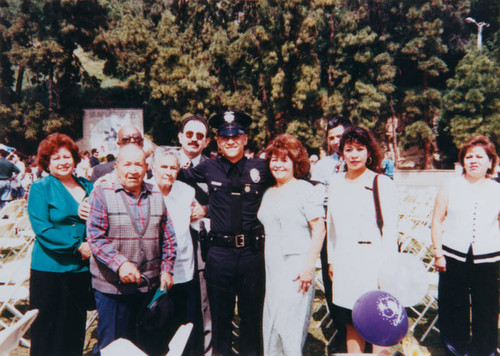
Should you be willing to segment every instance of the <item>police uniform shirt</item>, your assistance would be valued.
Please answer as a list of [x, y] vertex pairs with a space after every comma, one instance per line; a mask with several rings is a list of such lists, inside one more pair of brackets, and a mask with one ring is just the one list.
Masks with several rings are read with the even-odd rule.
[[233, 164], [223, 157], [207, 160], [194, 167], [186, 169], [182, 169], [179, 174], [178, 179], [187, 183], [193, 186], [197, 182], [204, 182], [208, 185], [209, 191], [209, 200], [211, 227], [212, 232], [230, 235], [240, 233], [250, 233], [254, 227], [260, 225], [257, 216], [263, 194], [268, 187], [272, 185], [274, 181], [269, 170], [267, 163], [261, 159], [248, 159], [244, 157], [235, 164], [234, 164], [240, 173], [240, 179], [242, 207], [241, 211], [242, 215], [242, 231], [232, 231], [231, 223], [232, 209], [232, 198], [231, 194], [232, 188], [231, 178], [229, 176], [230, 170]]

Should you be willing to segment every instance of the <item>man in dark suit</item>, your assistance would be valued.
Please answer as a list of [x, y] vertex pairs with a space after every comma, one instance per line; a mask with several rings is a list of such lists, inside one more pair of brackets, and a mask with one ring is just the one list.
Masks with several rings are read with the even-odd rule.
[[106, 174], [110, 173], [114, 171], [114, 164], [115, 158], [113, 154], [108, 154], [106, 157], [106, 161], [105, 163], [101, 163], [96, 166], [93, 167], [92, 172], [90, 179], [93, 183], [98, 179]]
[[[192, 166], [196, 166], [200, 163], [208, 159], [202, 152], [209, 143], [207, 122], [204, 118], [196, 116], [190, 116], [183, 120], [178, 137], [181, 148], [179, 155], [179, 163], [180, 167], [185, 168]], [[196, 326], [203, 326], [192, 331], [197, 336], [199, 345], [198, 350], [203, 346], [203, 353], [206, 355], [212, 355], [212, 348], [211, 344], [212, 332], [210, 310], [204, 273], [205, 267], [205, 263], [201, 257], [201, 251], [199, 239], [199, 230], [192, 227], [191, 232], [193, 240], [193, 244], [196, 256], [195, 261], [196, 272], [194, 277], [199, 281], [200, 289], [200, 319]], [[208, 198], [208, 188], [206, 184], [202, 183], [198, 183], [195, 187], [195, 198], [199, 203], [192, 206], [192, 221], [203, 221], [208, 228], [208, 219], [201, 219], [207, 214]], [[191, 226], [199, 227], [196, 223]]]

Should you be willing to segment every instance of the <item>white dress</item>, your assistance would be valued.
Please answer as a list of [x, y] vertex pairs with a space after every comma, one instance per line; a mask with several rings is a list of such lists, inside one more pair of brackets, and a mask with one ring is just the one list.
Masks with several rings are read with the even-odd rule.
[[328, 256], [329, 264], [333, 264], [333, 303], [337, 305], [351, 310], [359, 297], [366, 292], [378, 289], [378, 279], [381, 266], [386, 259], [393, 257], [397, 250], [397, 230], [398, 214], [397, 209], [398, 203], [396, 186], [392, 180], [386, 176], [380, 175], [378, 181], [380, 201], [384, 224], [382, 237], [376, 222], [375, 204], [372, 191], [374, 172], [367, 170], [355, 181], [349, 181], [345, 179], [346, 173], [334, 175], [330, 181], [328, 195]]
[[263, 321], [264, 355], [301, 355], [303, 345], [306, 339], [314, 294], [314, 283], [306, 294], [298, 293], [299, 285], [298, 281], [294, 281], [302, 270], [304, 265], [311, 241], [311, 234], [308, 222], [325, 215], [323, 204], [324, 198], [324, 189], [322, 185], [315, 186], [303, 180], [294, 180], [279, 188], [269, 188], [264, 195], [258, 215], [259, 220], [263, 223], [266, 235], [265, 250], [266, 288]]

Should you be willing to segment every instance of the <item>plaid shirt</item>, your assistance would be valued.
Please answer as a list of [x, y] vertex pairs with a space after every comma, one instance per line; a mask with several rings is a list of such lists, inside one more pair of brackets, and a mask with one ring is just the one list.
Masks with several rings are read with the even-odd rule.
[[[129, 260], [113, 247], [108, 239], [107, 234], [109, 226], [107, 207], [104, 196], [103, 191], [99, 189], [95, 189], [92, 193], [89, 202], [91, 206], [91, 210], [87, 222], [87, 238], [94, 256], [99, 261], [103, 263], [113, 271], [117, 273], [120, 266]], [[137, 198], [129, 192], [116, 180], [114, 183], [114, 189], [116, 193], [124, 191], [134, 222], [138, 231], [143, 231], [146, 227], [149, 206], [147, 196], [153, 194], [151, 186], [143, 183], [141, 193]], [[176, 255], [176, 243], [175, 234], [172, 222], [166, 210], [162, 217], [160, 225], [160, 232], [162, 240], [162, 254], [161, 271], [173, 274], [173, 267]]]

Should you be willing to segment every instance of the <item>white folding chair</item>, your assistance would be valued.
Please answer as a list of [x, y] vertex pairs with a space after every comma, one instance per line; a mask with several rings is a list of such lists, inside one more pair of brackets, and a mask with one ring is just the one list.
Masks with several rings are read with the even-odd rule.
[[[0, 250], [9, 250], [9, 253], [3, 258], [6, 259], [13, 254], [19, 256], [28, 248], [30, 244], [34, 239], [35, 235], [31, 228], [29, 217], [26, 215], [16, 219], [13, 224], [0, 238]], [[6, 223], [5, 227], [6, 226], [11, 223]], [[2, 225], [0, 221], [0, 228]]]
[[38, 309], [28, 311], [19, 321], [0, 332], [0, 356], [8, 356], [11, 351], [18, 347], [20, 341], [33, 322], [36, 318], [38, 314]]
[[[147, 354], [145, 353], [129, 340], [121, 338], [111, 343], [104, 348], [100, 350], [102, 356], [114, 356], [118, 355], [129, 356], [147, 356]], [[188, 323], [180, 326], [172, 338], [168, 345], [169, 347], [168, 356], [181, 356], [185, 348], [193, 327], [193, 323]]]
[[[6, 310], [13, 315], [9, 324], [0, 318], [0, 326], [7, 329], [11, 323], [15, 321], [16, 318], [21, 318], [25, 315], [15, 307], [18, 302], [27, 302], [29, 297], [29, 291], [27, 287], [22, 284], [29, 280], [31, 259], [29, 258], [32, 254], [28, 254], [28, 258], [21, 260], [24, 262], [18, 265], [18, 270], [14, 270], [12, 275], [5, 277], [6, 284], [0, 285], [0, 315]], [[22, 338], [21, 342], [23, 346], [30, 347], [30, 342]]]
[[432, 312], [436, 313], [436, 314], [433, 318], [432, 322], [426, 322], [426, 326], [425, 331], [423, 335], [419, 341], [423, 342], [428, 335], [432, 330], [439, 332], [439, 329], [435, 326], [437, 322], [438, 318], [438, 314], [437, 314], [438, 309], [437, 288], [439, 275], [435, 272], [428, 272], [429, 288], [428, 292], [423, 300], [423, 308], [421, 311], [415, 306], [409, 307], [418, 317], [411, 326], [409, 330], [413, 332], [417, 326], [423, 320], [425, 316]]
[[184, 350], [190, 335], [193, 328], [193, 323], [188, 323], [180, 326], [174, 335], [169, 343], [169, 350], [167, 354], [169, 356], [181, 356]]
[[12, 201], [8, 203], [2, 208], [0, 210], [0, 219], [3, 220], [11, 220], [13, 221], [23, 213], [26, 207], [27, 202], [26, 199], [18, 199]]
[[137, 347], [134, 343], [127, 339], [121, 338], [115, 340], [108, 345], [102, 349], [100, 351], [101, 356], [115, 356], [119, 355], [128, 356], [147, 356], [147, 354]]

